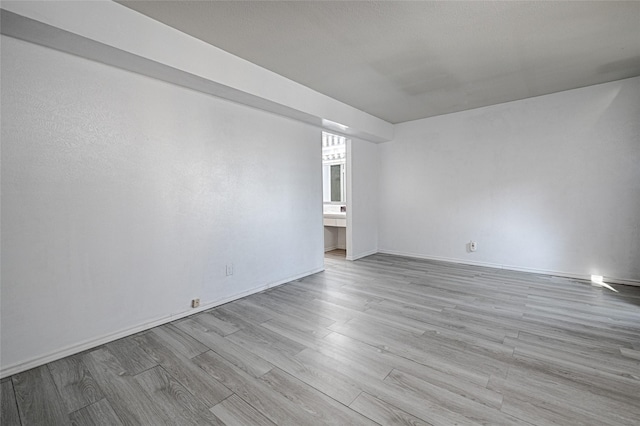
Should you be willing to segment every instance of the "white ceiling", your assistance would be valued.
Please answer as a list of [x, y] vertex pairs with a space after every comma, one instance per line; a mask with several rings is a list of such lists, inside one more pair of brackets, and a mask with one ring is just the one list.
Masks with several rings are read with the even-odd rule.
[[640, 2], [443, 2], [245, 1], [146, 1], [118, 1], [150, 17], [345, 103], [392, 123], [401, 122], [571, 89], [640, 75]]

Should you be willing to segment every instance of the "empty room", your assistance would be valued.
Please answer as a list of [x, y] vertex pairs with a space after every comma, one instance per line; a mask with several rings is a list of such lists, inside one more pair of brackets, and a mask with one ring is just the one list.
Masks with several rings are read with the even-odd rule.
[[601, 1], [1, 1], [0, 160], [0, 424], [19, 425], [637, 425], [640, 418], [640, 1]]

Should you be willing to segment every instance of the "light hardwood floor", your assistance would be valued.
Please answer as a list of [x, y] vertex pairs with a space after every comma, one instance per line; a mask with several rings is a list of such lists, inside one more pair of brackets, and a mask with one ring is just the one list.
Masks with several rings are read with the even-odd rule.
[[93, 349], [2, 380], [2, 425], [60, 424], [159, 425], [256, 425], [359, 424], [454, 425], [481, 424], [637, 425], [640, 421], [640, 287], [615, 286], [619, 294], [571, 279], [427, 261], [376, 254], [352, 263], [331, 255], [326, 257], [326, 271]]
[[344, 260], [346, 257], [346, 250], [342, 249], [335, 249], [324, 253], [325, 259], [327, 258], [337, 260]]

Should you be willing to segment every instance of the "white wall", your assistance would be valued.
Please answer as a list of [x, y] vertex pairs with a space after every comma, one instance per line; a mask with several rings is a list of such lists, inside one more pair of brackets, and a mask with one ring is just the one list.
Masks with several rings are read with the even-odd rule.
[[379, 145], [358, 139], [354, 137], [347, 146], [348, 150], [349, 167], [347, 169], [347, 182], [351, 189], [347, 192], [349, 215], [348, 213], [347, 233], [351, 232], [351, 239], [347, 234], [347, 241], [350, 241], [349, 254], [349, 259], [354, 260], [377, 252], [378, 248], [379, 166]]
[[[380, 251], [472, 263], [488, 264], [513, 268], [551, 271], [580, 276], [596, 274], [619, 280], [640, 280], [640, 77], [396, 125], [396, 140], [380, 145]], [[467, 253], [465, 245], [472, 238], [480, 244], [477, 253]]]
[[324, 248], [325, 252], [330, 251], [336, 249], [346, 249], [346, 228], [344, 227], [324, 226]]
[[[217, 303], [323, 269], [320, 129], [159, 81], [7, 37], [2, 37], [2, 134], [2, 213], [1, 364], [3, 376], [190, 312], [190, 300], [198, 296], [204, 306]], [[225, 277], [225, 263], [234, 263], [235, 275]]]

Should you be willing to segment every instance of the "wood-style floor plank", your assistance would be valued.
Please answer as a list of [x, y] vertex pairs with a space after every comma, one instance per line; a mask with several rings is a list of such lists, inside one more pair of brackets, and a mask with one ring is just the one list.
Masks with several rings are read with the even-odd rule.
[[295, 341], [283, 335], [265, 328], [260, 325], [248, 327], [238, 331], [228, 336], [227, 339], [241, 346], [247, 351], [260, 355], [262, 353], [271, 353], [277, 356], [282, 355], [294, 356], [306, 348], [304, 344]]
[[207, 329], [197, 322], [188, 319], [179, 322], [175, 325], [202, 342], [215, 352], [240, 369], [255, 377], [260, 377], [271, 369], [274, 366], [262, 358], [227, 339], [224, 338], [213, 331]]
[[502, 425], [526, 425], [527, 422], [519, 420], [514, 417], [508, 416], [496, 409], [465, 398], [457, 393], [448, 391], [435, 385], [396, 370], [394, 370], [385, 380], [418, 395], [438, 407], [457, 413], [464, 413], [464, 416], [475, 422], [481, 424]]
[[298, 411], [305, 413], [309, 420], [309, 424], [344, 425], [374, 425], [374, 422], [324, 394], [291, 375], [277, 368], [275, 368], [261, 378], [272, 390], [282, 395], [287, 399], [291, 401], [298, 407]]
[[214, 331], [221, 336], [225, 336], [234, 332], [241, 328], [230, 322], [222, 320], [209, 312], [204, 312], [193, 316], [189, 318], [205, 327], [209, 330]]
[[587, 423], [596, 421], [601, 424], [605, 424], [613, 419], [622, 424], [631, 424], [637, 420], [637, 410], [629, 408], [638, 403], [638, 395], [623, 395], [610, 393], [604, 394], [592, 393], [593, 386], [577, 385], [573, 382], [540, 370], [518, 365], [511, 367], [507, 379], [503, 381], [500, 390], [508, 401], [508, 406], [519, 400], [525, 400], [529, 403], [542, 407], [548, 412], [555, 412], [563, 418], [569, 417], [577, 422]]
[[109, 403], [106, 399], [102, 399], [95, 403], [78, 410], [70, 414], [71, 424], [74, 426], [120, 426], [123, 424]]
[[184, 356], [174, 348], [166, 344], [164, 340], [154, 333], [149, 333], [135, 338], [139, 344], [157, 364], [163, 367], [173, 378], [179, 382], [190, 392], [209, 408], [217, 404], [231, 395], [232, 392], [210, 376], [202, 374], [202, 370], [190, 361], [190, 359]]
[[134, 339], [134, 335], [114, 341], [104, 346], [107, 348], [119, 362], [120, 366], [125, 369], [128, 374], [132, 376], [136, 375], [157, 365], [155, 361], [149, 357], [147, 353], [142, 349]]
[[156, 404], [143, 390], [139, 383], [129, 374], [127, 369], [123, 367], [115, 356], [105, 348], [83, 354], [83, 361], [97, 382], [121, 421], [125, 425], [155, 424], [159, 425], [166, 424], [166, 420], [162, 415]]
[[188, 358], [192, 358], [209, 350], [207, 346], [177, 328], [172, 324], [166, 324], [166, 325], [154, 328], [151, 332], [163, 340], [165, 344], [171, 347], [176, 351]]
[[630, 348], [621, 347], [619, 349], [622, 356], [639, 361], [640, 361], [640, 351], [638, 350], [628, 349]]
[[11, 380], [3, 380], [0, 385], [0, 398], [1, 402], [0, 419], [0, 423], [5, 426], [20, 426], [20, 421], [17, 404], [13, 387]]
[[281, 393], [276, 391], [263, 380], [254, 378], [242, 370], [229, 363], [211, 350], [193, 359], [206, 372], [222, 383], [273, 422], [280, 425], [328, 424], [323, 413], [319, 414], [314, 411], [309, 412], [297, 403], [289, 399]]
[[418, 426], [428, 426], [432, 424], [423, 421], [395, 407], [364, 392], [350, 405], [350, 408], [358, 412], [381, 425], [395, 425]]
[[351, 263], [335, 252], [325, 258], [325, 271], [208, 310], [6, 379], [2, 381], [2, 424], [90, 424], [157, 425], [171, 424], [256, 425], [388, 424], [405, 425], [632, 425], [640, 416], [640, 288], [614, 285], [619, 294], [575, 279], [378, 254]]
[[163, 414], [164, 423], [175, 425], [208, 425], [225, 426], [202, 402], [197, 399], [185, 388], [171, 376], [165, 372], [161, 365], [150, 369], [134, 377], [149, 398], [154, 401], [155, 405]]
[[104, 396], [101, 390], [84, 364], [80, 355], [74, 355], [48, 364], [49, 369], [59, 392], [66, 405], [68, 414], [101, 400]]
[[275, 424], [268, 419], [238, 396], [234, 394], [210, 409], [213, 413], [228, 426], [238, 425], [267, 426], [275, 426]]
[[[333, 344], [333, 347], [338, 347], [351, 354], [356, 353], [368, 356], [361, 364], [365, 371], [348, 364], [346, 375], [353, 376], [356, 383], [368, 383], [368, 378], [361, 375], [373, 372], [372, 364], [378, 363], [387, 367], [387, 373], [381, 379], [386, 378], [393, 369], [398, 370], [433, 384], [443, 389], [457, 394], [474, 401], [496, 408], [500, 408], [502, 401], [502, 395], [485, 387], [488, 381], [487, 376], [470, 376], [456, 368], [443, 371], [410, 360], [387, 351], [381, 351], [368, 345], [340, 334], [335, 333], [324, 338]], [[343, 364], [337, 359], [338, 365]], [[376, 393], [368, 387], [371, 392]]]
[[41, 366], [13, 376], [12, 380], [14, 388], [21, 421], [23, 425], [64, 425], [69, 423], [69, 418], [63, 401], [60, 396], [52, 377], [47, 366]]

